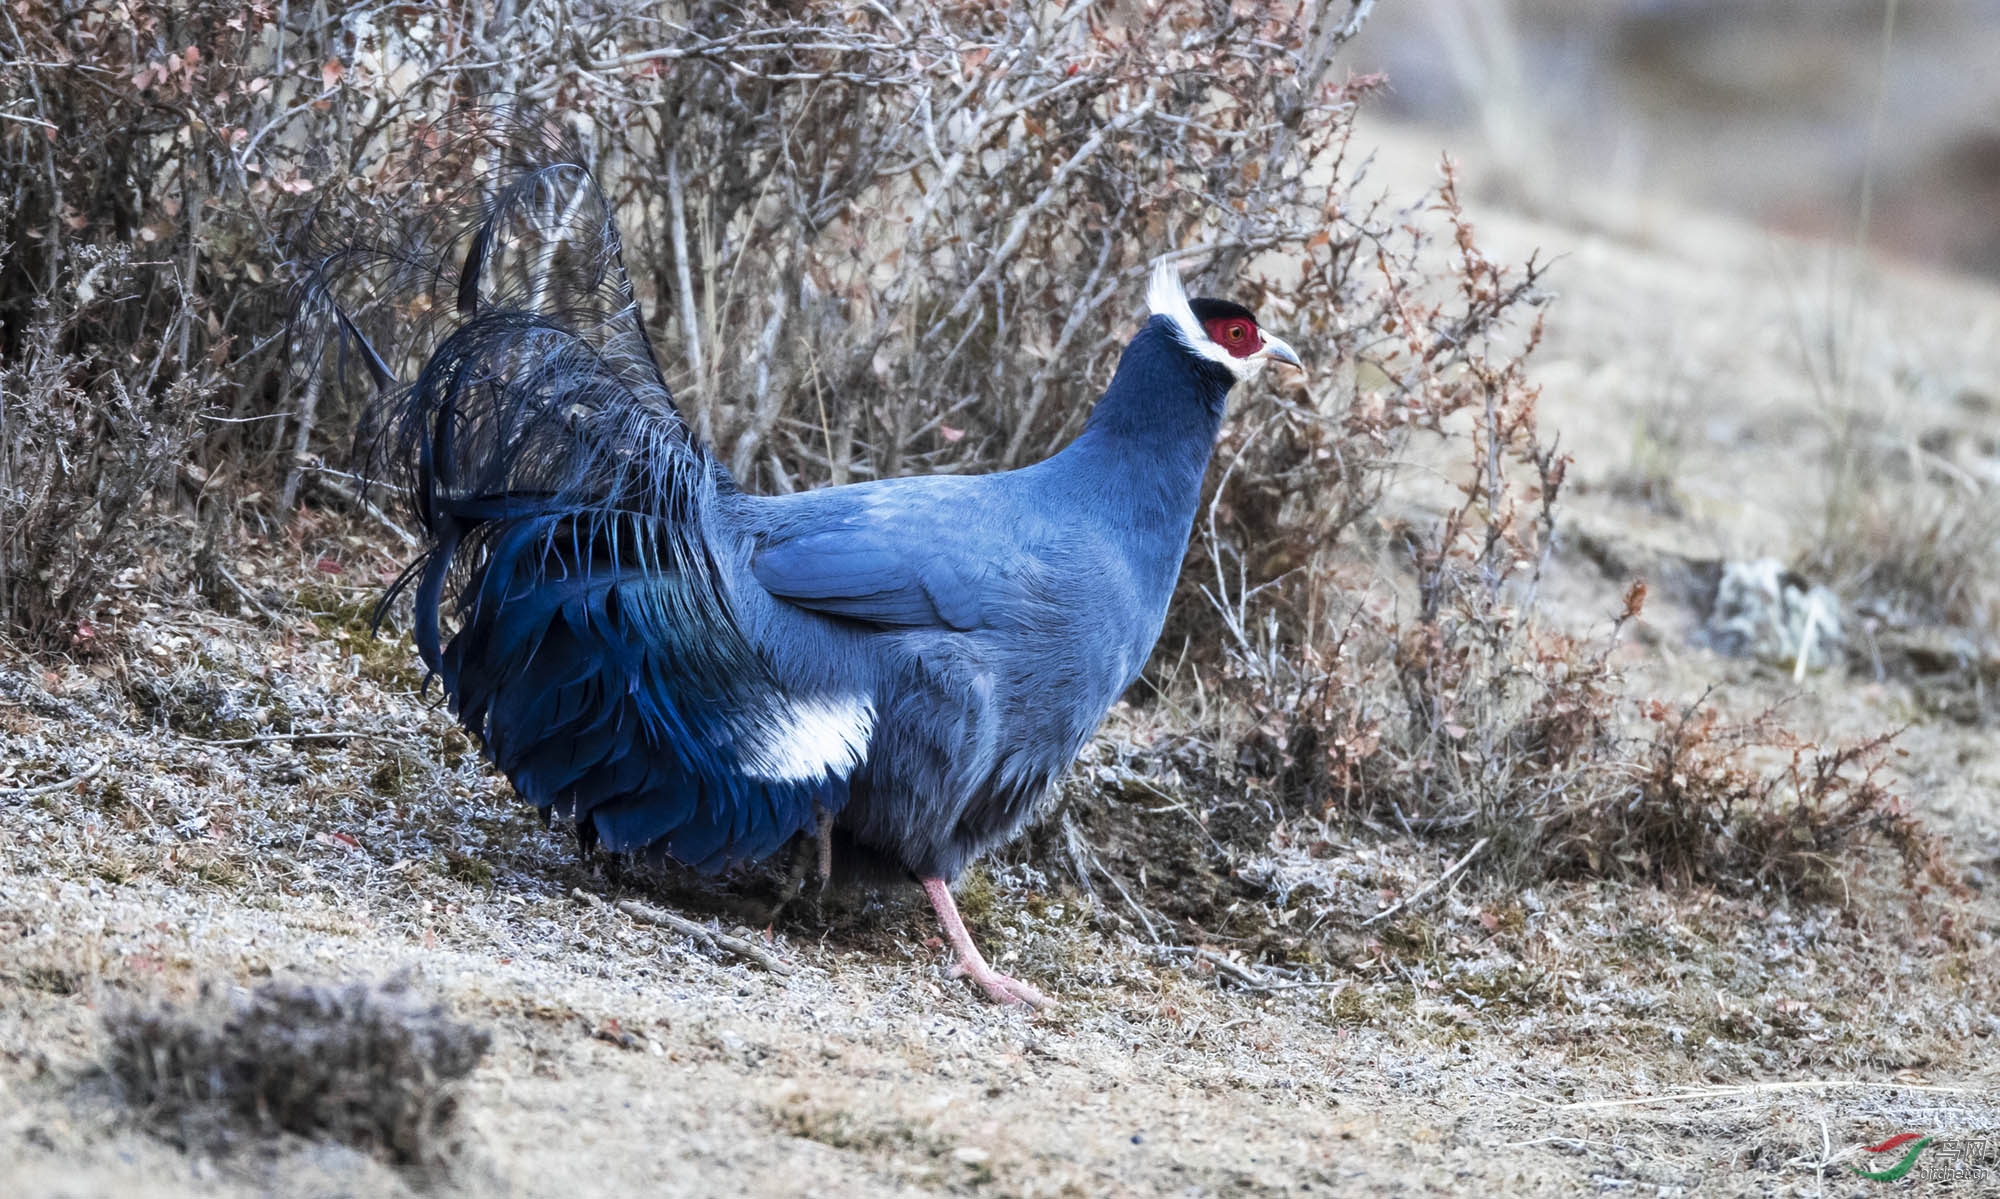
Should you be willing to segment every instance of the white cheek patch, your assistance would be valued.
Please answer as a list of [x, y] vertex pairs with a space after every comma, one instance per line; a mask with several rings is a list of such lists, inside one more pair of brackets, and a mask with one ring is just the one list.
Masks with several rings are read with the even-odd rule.
[[769, 781], [813, 782], [828, 776], [845, 777], [863, 759], [871, 736], [875, 714], [871, 702], [861, 697], [817, 698], [787, 701], [758, 724], [759, 728], [748, 738], [742, 764], [747, 774]]
[[1260, 358], [1238, 358], [1213, 341], [1194, 315], [1177, 269], [1173, 264], [1164, 262], [1156, 266], [1149, 282], [1148, 305], [1152, 315], [1168, 317], [1181, 341], [1197, 355], [1225, 366], [1239, 380], [1246, 380], [1258, 374], [1265, 362]]

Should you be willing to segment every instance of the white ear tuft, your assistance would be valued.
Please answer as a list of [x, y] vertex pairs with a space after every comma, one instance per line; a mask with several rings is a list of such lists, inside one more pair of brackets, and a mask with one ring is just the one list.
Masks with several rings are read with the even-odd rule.
[[1183, 286], [1178, 268], [1169, 260], [1155, 265], [1148, 288], [1148, 303], [1151, 314], [1168, 318], [1181, 341], [1191, 350], [1204, 356], [1210, 356], [1208, 350], [1215, 348], [1194, 314]]
[[1180, 312], [1185, 312], [1192, 316], [1181, 280], [1178, 268], [1170, 261], [1162, 261], [1155, 266], [1149, 283], [1148, 304], [1152, 315], [1163, 315], [1175, 319], [1178, 325]]

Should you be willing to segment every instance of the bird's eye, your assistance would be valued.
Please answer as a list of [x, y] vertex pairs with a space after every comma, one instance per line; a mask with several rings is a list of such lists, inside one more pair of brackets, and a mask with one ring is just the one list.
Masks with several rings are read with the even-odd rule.
[[1245, 331], [1243, 326], [1239, 324], [1233, 324], [1228, 327], [1227, 334], [1231, 341], [1241, 341], [1245, 335]]

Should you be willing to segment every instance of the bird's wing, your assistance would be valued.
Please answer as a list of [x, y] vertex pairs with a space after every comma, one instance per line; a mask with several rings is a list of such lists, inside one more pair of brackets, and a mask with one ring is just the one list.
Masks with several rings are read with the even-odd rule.
[[964, 631], [990, 624], [1019, 593], [1027, 554], [1019, 522], [1007, 519], [1001, 497], [973, 490], [914, 487], [873, 492], [858, 503], [834, 494], [844, 489], [809, 494], [830, 498], [812, 518], [794, 520], [761, 538], [750, 567], [756, 580], [772, 594], [814, 611], [890, 626], [947, 628]]
[[753, 575], [769, 592], [803, 607], [854, 619], [895, 626], [941, 626], [964, 631], [982, 624], [981, 579], [964, 571], [951, 557], [897, 542], [877, 530], [842, 530], [807, 534], [763, 549], [753, 560]]

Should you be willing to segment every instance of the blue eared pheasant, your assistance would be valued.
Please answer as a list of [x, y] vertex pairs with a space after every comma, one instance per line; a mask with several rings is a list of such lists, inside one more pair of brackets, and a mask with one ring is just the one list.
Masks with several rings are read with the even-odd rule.
[[[1041, 992], [988, 966], [958, 916], [948, 886], [970, 860], [1016, 835], [1146, 661], [1163, 625], [1229, 390], [1272, 361], [1299, 365], [1293, 351], [1235, 303], [1186, 298], [1171, 267], [1153, 274], [1150, 319], [1131, 341], [1079, 437], [1053, 457], [1024, 469], [987, 475], [894, 478], [773, 497], [744, 494], [674, 409], [623, 269], [614, 218], [579, 157], [556, 138], [504, 146], [472, 202], [436, 208], [393, 235], [347, 242], [313, 262], [301, 315], [334, 336], [373, 378], [377, 427], [428, 546], [391, 592], [412, 591], [418, 647], [460, 718], [523, 797], [613, 851], [661, 854], [706, 871], [762, 858], [814, 830], [900, 867], [921, 882], [964, 973], [997, 1002], [1047, 1005]], [[418, 368], [403, 383], [390, 359]]]

